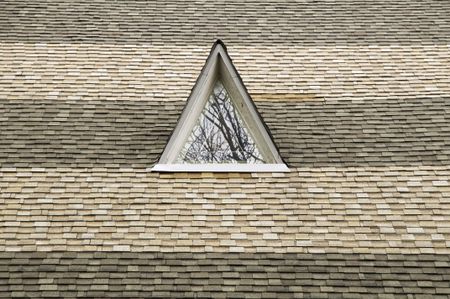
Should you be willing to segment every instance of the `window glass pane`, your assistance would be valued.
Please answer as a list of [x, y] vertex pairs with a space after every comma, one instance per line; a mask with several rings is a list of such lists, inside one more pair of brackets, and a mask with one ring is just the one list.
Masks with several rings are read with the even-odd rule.
[[185, 145], [182, 149], [177, 160], [178, 163], [265, 163], [256, 144], [238, 113], [227, 92], [222, 83], [219, 80], [215, 85], [213, 91], [208, 100], [204, 108]]

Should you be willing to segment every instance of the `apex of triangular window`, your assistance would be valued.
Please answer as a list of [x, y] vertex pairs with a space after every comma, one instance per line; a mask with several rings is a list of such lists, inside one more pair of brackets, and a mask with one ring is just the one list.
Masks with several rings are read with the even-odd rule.
[[198, 79], [189, 97], [185, 107], [157, 165], [153, 166], [152, 171], [180, 172], [283, 172], [289, 171], [280, 156], [268, 129], [250, 97], [222, 41], [218, 40], [214, 44]]

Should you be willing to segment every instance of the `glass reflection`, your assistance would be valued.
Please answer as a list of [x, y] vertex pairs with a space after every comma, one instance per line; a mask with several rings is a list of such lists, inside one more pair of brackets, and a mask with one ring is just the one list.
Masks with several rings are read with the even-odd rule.
[[263, 159], [254, 141], [239, 115], [226, 90], [221, 82], [217, 81], [204, 109], [179, 155], [177, 163], [264, 163]]

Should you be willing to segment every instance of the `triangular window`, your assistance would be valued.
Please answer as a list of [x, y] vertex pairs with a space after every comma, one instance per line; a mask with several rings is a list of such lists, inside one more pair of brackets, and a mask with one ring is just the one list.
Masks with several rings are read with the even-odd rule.
[[191, 94], [175, 129], [157, 165], [153, 166], [153, 171], [186, 172], [192, 171], [235, 172], [256, 172], [289, 171], [279, 155], [276, 147], [264, 123], [231, 61], [222, 42], [218, 41], [214, 45], [199, 78]]
[[177, 159], [178, 163], [189, 163], [193, 164], [200, 163], [266, 163], [263, 158], [257, 145], [239, 114], [226, 89], [220, 81], [217, 81], [209, 98], [197, 122], [188, 138]]

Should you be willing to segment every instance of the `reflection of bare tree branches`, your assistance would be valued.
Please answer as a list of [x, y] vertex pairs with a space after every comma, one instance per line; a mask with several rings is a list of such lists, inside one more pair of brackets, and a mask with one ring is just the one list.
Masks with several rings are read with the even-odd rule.
[[181, 152], [179, 159], [188, 163], [264, 163], [255, 143], [246, 129], [227, 93], [221, 82], [217, 82], [211, 95], [203, 111], [197, 124], [194, 128], [185, 146]]

